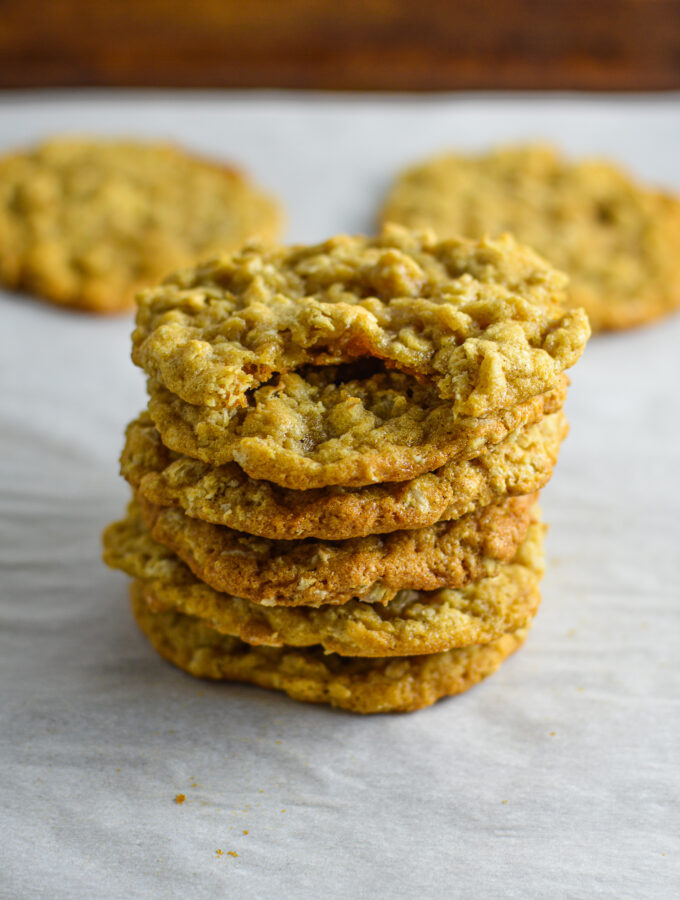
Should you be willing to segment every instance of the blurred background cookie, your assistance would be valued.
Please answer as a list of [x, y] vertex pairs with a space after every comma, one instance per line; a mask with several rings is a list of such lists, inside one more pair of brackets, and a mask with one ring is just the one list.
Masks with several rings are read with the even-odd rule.
[[622, 169], [605, 160], [569, 161], [553, 148], [541, 144], [497, 148], [484, 155], [439, 155], [404, 171], [393, 184], [380, 214], [383, 222], [396, 222], [412, 227], [432, 227], [440, 237], [498, 235], [509, 231], [570, 276], [570, 304], [586, 309], [594, 330], [621, 329], [640, 325], [657, 318], [680, 306], [680, 199], [639, 184]]
[[248, 181], [244, 175], [226, 165], [196, 157], [175, 146], [126, 140], [60, 137], [0, 159], [0, 280], [7, 286], [36, 294], [56, 303], [95, 312], [116, 312], [131, 308], [136, 290], [201, 257], [226, 249], [234, 249], [251, 237], [272, 238], [279, 230], [281, 216], [276, 203]]

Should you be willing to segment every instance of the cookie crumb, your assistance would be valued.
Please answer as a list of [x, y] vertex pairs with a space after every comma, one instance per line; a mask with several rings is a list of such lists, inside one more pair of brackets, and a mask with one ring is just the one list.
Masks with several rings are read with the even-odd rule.
[[249, 831], [247, 830], [243, 830], [243, 834], [246, 835], [248, 835]]
[[223, 850], [221, 849], [217, 849], [216, 852], [216, 856], [220, 857], [221, 856], [223, 855]]
[[553, 731], [551, 733], [550, 731], [550, 736], [555, 736], [557, 732]]
[[238, 857], [238, 853], [235, 851], [228, 851], [227, 855], [234, 858]]
[[174, 800], [176, 804], [180, 805], [184, 803], [186, 799], [186, 797], [183, 793], [179, 793], [175, 796]]

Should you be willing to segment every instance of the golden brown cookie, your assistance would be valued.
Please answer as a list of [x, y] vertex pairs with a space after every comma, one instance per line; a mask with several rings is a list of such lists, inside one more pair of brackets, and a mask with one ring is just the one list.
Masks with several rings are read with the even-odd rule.
[[371, 356], [426, 383], [458, 416], [486, 416], [551, 389], [562, 372], [578, 360], [591, 333], [583, 310], [564, 311], [566, 277], [509, 236], [476, 242], [460, 239], [437, 242], [430, 233], [413, 233], [395, 227], [374, 238], [339, 236], [312, 247], [249, 247], [170, 277], [162, 285], [139, 293], [137, 327], [133, 334], [133, 359], [150, 377], [187, 403], [223, 411], [247, 406], [249, 393], [278, 375], [294, 372], [307, 365], [324, 366]]
[[540, 145], [499, 148], [481, 156], [441, 155], [403, 171], [394, 184], [381, 211], [381, 222], [397, 222], [412, 228], [432, 227], [440, 237], [463, 234], [474, 238], [511, 232], [569, 275], [571, 305], [585, 308], [594, 330], [626, 328], [648, 322], [680, 306], [680, 199], [642, 186], [621, 169], [603, 160], [568, 161], [555, 149]]
[[451, 650], [431, 655], [376, 659], [353, 659], [325, 653], [319, 648], [306, 649], [257, 647], [218, 632], [200, 619], [173, 611], [153, 612], [145, 599], [143, 582], [133, 582], [131, 588], [132, 608], [139, 627], [160, 655], [196, 677], [243, 682], [286, 692], [293, 699], [306, 702], [324, 703], [358, 713], [403, 712], [412, 711], [431, 705], [442, 697], [461, 693], [495, 672], [505, 658], [521, 646], [529, 628], [506, 634], [486, 645]]
[[252, 237], [273, 238], [279, 232], [280, 214], [274, 202], [232, 168], [193, 156], [169, 145], [84, 137], [80, 138], [55, 138], [29, 150], [16, 152], [0, 160], [0, 281], [11, 287], [30, 291], [55, 302], [96, 312], [115, 312], [132, 307], [135, 290], [152, 283], [178, 267], [195, 263], [198, 257], [236, 248]]
[[531, 494], [541, 489], [550, 478], [568, 428], [565, 415], [560, 411], [513, 433], [484, 454], [473, 459], [448, 463], [439, 469], [404, 482], [389, 482], [355, 489], [341, 486], [299, 491], [282, 488], [270, 482], [252, 479], [235, 463], [216, 467], [166, 449], [149, 415], [145, 412], [128, 426], [121, 462], [121, 473], [140, 496], [159, 506], [179, 506], [190, 516], [274, 540], [314, 538], [338, 540], [422, 527], [460, 517], [507, 496]]
[[189, 517], [177, 508], [156, 506], [139, 497], [138, 507], [143, 521], [153, 539], [171, 549], [190, 568], [194, 575], [217, 591], [232, 594], [265, 606], [314, 606], [343, 604], [353, 599], [386, 604], [402, 590], [432, 591], [441, 588], [457, 588], [497, 572], [499, 563], [511, 561], [529, 529], [537, 494], [503, 500], [459, 519], [414, 530], [356, 538], [338, 542], [311, 539], [304, 541], [272, 541]]
[[431, 387], [395, 370], [360, 377], [364, 362], [340, 367], [327, 366], [275, 377], [274, 382], [253, 392], [249, 406], [235, 412], [191, 405], [151, 381], [148, 409], [166, 447], [216, 466], [235, 461], [249, 476], [299, 491], [335, 485], [351, 487], [386, 481], [404, 481], [436, 469], [450, 461], [476, 457], [523, 426], [561, 409], [566, 395], [567, 375], [562, 375], [552, 389], [485, 418], [455, 415], [448, 400], [442, 400]]
[[402, 591], [387, 605], [374, 605], [354, 600], [339, 606], [303, 607], [267, 607], [217, 591], [197, 579], [171, 551], [151, 538], [133, 511], [125, 520], [111, 524], [104, 533], [104, 562], [143, 582], [145, 595], [155, 610], [173, 609], [205, 620], [218, 630], [253, 644], [301, 646], [321, 645], [325, 650], [345, 656], [396, 656], [430, 653], [492, 641], [509, 631], [524, 627], [541, 602], [538, 587], [543, 568], [542, 541], [544, 527], [538, 523], [532, 524], [512, 563], [499, 565], [497, 574], [466, 585], [458, 590], [445, 589], [433, 592]]

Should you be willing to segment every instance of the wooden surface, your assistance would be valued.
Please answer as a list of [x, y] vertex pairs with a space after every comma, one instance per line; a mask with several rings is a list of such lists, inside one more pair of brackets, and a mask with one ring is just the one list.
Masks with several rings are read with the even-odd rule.
[[396, 90], [567, 88], [604, 90], [680, 88], [680, 0], [441, 0], [253, 0], [0, 0], [0, 87], [89, 86], [264, 87]]

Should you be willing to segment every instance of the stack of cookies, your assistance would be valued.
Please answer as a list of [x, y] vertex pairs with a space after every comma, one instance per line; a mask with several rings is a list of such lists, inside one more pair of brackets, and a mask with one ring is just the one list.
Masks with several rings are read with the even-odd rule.
[[590, 333], [586, 315], [563, 305], [567, 278], [511, 238], [437, 241], [432, 235], [389, 226], [377, 238], [339, 236], [315, 247], [252, 246], [173, 276], [139, 295], [132, 359], [148, 373], [149, 408], [128, 427], [121, 469], [134, 492], [127, 516], [104, 532], [105, 561], [132, 576], [132, 604], [137, 623], [160, 654], [196, 676], [244, 681], [285, 691], [294, 698], [365, 712], [413, 710], [464, 690], [489, 674], [522, 643], [540, 600], [543, 528], [536, 505], [537, 494], [550, 478], [567, 426], [562, 412], [569, 368], [580, 356]]

